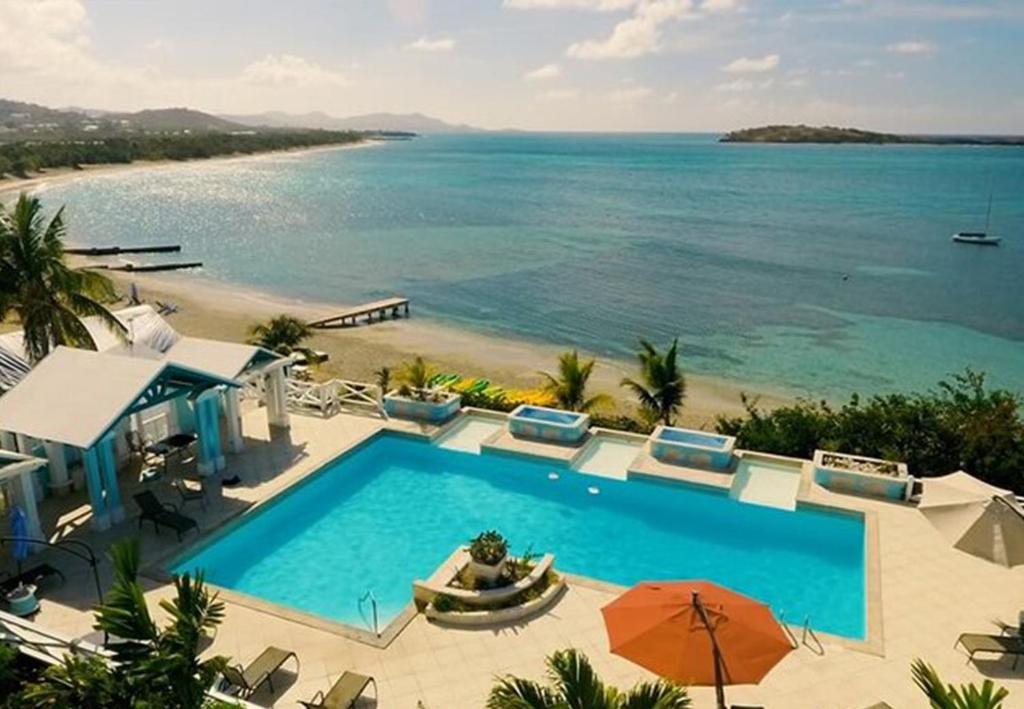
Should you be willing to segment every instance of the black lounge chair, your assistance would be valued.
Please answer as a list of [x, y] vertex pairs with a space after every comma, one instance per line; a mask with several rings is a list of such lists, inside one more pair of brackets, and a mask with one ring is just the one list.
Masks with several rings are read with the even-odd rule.
[[318, 691], [311, 701], [298, 701], [307, 709], [350, 709], [370, 684], [374, 685], [375, 693], [378, 689], [374, 678], [353, 672], [345, 671], [335, 684], [331, 688], [326, 695], [322, 691]]
[[43, 563], [34, 566], [23, 572], [4, 580], [0, 585], [0, 594], [5, 595], [16, 589], [20, 585], [28, 585], [37, 586], [46, 579], [55, 576], [59, 577], [62, 583], [66, 580], [64, 574], [58, 569], [48, 564]]
[[133, 497], [141, 512], [139, 519], [139, 527], [141, 528], [144, 521], [148, 520], [152, 522], [158, 535], [161, 526], [173, 529], [177, 534], [179, 542], [182, 538], [183, 533], [191, 529], [199, 530], [198, 524], [194, 519], [180, 514], [175, 506], [169, 503], [161, 503], [152, 491], [146, 490], [136, 494]]
[[995, 635], [964, 633], [959, 636], [954, 646], [961, 644], [968, 654], [968, 662], [972, 661], [975, 653], [989, 653], [1003, 655], [1014, 655], [1013, 669], [1016, 669], [1020, 656], [1024, 654], [1024, 638], [1017, 636]]
[[274, 692], [272, 676], [290, 658], [295, 658], [297, 668], [300, 661], [294, 652], [271, 646], [266, 649], [252, 662], [245, 668], [240, 665], [223, 667], [222, 675], [229, 684], [238, 689], [238, 693], [243, 699], [255, 693], [264, 682], [268, 684], [272, 693]]

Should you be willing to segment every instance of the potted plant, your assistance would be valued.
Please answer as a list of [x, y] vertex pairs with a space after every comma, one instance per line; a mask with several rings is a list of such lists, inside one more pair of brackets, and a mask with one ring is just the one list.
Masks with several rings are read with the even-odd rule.
[[461, 405], [461, 396], [457, 393], [438, 390], [431, 387], [431, 383], [434, 378], [434, 370], [420, 357], [416, 357], [413, 361], [405, 364], [400, 373], [400, 385], [398, 389], [387, 393], [384, 397], [385, 410], [388, 416], [422, 421], [433, 424], [444, 423], [458, 412]]
[[508, 549], [506, 540], [498, 531], [490, 530], [483, 532], [471, 540], [469, 548], [470, 559], [470, 567], [475, 577], [479, 580], [489, 583], [495, 582], [504, 572]]

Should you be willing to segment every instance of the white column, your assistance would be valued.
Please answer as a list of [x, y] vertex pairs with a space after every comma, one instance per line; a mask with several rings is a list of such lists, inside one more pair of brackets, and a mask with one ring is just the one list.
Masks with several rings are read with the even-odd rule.
[[0, 431], [0, 449], [11, 451], [17, 451], [17, 443], [15, 435], [8, 431]]
[[70, 492], [71, 484], [67, 469], [64, 445], [60, 443], [45, 440], [44, 446], [49, 464], [50, 481], [49, 486], [54, 495], [64, 497]]
[[237, 387], [228, 387], [224, 394], [225, 398], [225, 412], [227, 427], [229, 450], [233, 453], [239, 453], [243, 450], [244, 444], [242, 436], [242, 424], [240, 411], [239, 390]]
[[[18, 433], [16, 436], [17, 447], [19, 452], [25, 455], [33, 456], [33, 447], [31, 437]], [[41, 475], [37, 471], [33, 471], [30, 475], [32, 481], [35, 487], [36, 498], [41, 499], [44, 495], [44, 489]]]
[[[268, 405], [268, 423], [270, 427], [286, 429], [290, 428], [290, 420], [287, 405], [287, 384], [284, 366], [278, 366], [267, 375]], [[271, 398], [271, 391], [276, 404], [272, 410], [269, 404]]]
[[[21, 505], [26, 515], [27, 520], [28, 536], [33, 538], [42, 539], [43, 535], [39, 518], [35, 490], [34, 480], [36, 470], [22, 472], [18, 477], [19, 481], [18, 487]], [[35, 545], [30, 545], [30, 550], [36, 551]]]

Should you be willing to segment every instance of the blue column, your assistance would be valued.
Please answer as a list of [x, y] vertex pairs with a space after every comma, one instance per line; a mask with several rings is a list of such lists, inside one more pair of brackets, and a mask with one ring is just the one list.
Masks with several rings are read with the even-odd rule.
[[199, 470], [202, 475], [209, 475], [224, 468], [225, 462], [220, 443], [219, 417], [216, 392], [211, 390], [196, 399], [195, 404], [197, 431], [199, 442]]
[[98, 444], [98, 455], [103, 483], [106, 495], [106, 506], [112, 523], [116, 524], [124, 520], [125, 514], [120, 495], [116, 461], [114, 450], [114, 434], [110, 433], [103, 437]]
[[106, 503], [103, 493], [99, 457], [95, 446], [88, 449], [83, 450], [82, 456], [84, 465], [88, 491], [92, 510], [92, 525], [99, 530], [104, 530], [110, 527], [110, 518], [106, 507]]
[[179, 431], [185, 433], [194, 433], [197, 429], [197, 425], [196, 416], [190, 403], [187, 397], [182, 396], [173, 400]]

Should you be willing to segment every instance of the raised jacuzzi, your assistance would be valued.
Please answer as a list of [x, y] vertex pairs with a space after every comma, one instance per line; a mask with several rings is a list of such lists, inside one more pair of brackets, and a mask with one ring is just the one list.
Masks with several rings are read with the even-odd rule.
[[735, 438], [706, 432], [660, 425], [651, 435], [651, 454], [660, 461], [671, 464], [723, 470], [728, 470], [732, 467]]
[[509, 432], [515, 436], [539, 440], [570, 444], [579, 442], [586, 434], [590, 424], [590, 418], [588, 414], [523, 404], [519, 406], [510, 413], [508, 421]]

